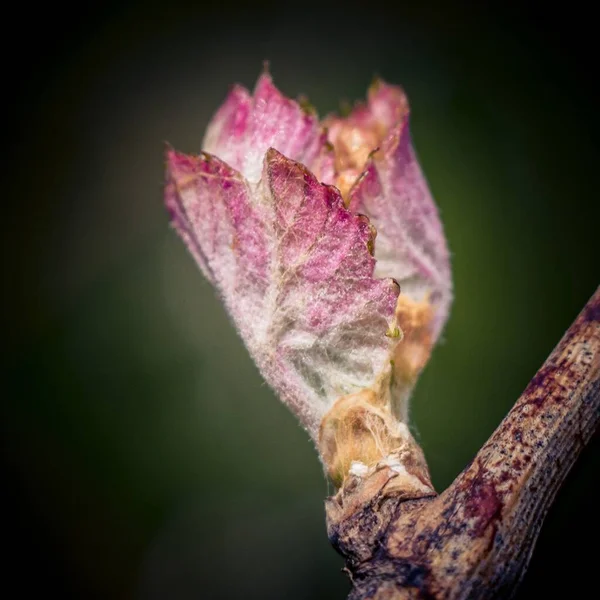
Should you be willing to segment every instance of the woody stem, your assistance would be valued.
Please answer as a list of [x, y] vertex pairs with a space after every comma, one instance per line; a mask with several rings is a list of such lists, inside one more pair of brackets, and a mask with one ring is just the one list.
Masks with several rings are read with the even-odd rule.
[[[418, 598], [486, 599], [509, 596], [523, 576], [545, 515], [568, 472], [600, 423], [600, 292], [599, 288], [525, 390], [510, 412], [471, 463], [439, 497], [406, 500], [390, 497], [376, 497], [337, 527], [334, 542], [347, 557], [354, 582], [352, 599], [373, 598], [391, 599]], [[369, 522], [377, 523], [378, 532], [375, 537], [369, 531]], [[365, 552], [366, 539], [371, 540], [371, 547]]]

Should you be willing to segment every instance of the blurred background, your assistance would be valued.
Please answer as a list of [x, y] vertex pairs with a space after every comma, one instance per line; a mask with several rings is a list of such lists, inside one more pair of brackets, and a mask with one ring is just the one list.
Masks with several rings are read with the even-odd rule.
[[[19, 31], [19, 44], [5, 48], [5, 154], [3, 341], [2, 457], [8, 560], [3, 562], [5, 589], [16, 584], [19, 598], [53, 593], [63, 598], [166, 599], [343, 599], [349, 588], [341, 559], [330, 546], [325, 533], [323, 500], [330, 492], [308, 437], [263, 383], [214, 294], [171, 229], [162, 202], [164, 141], [185, 152], [198, 152], [205, 126], [234, 81], [252, 87], [267, 58], [276, 83], [287, 95], [307, 94], [322, 115], [337, 109], [339, 101], [361, 98], [375, 73], [406, 88], [413, 108], [412, 130], [417, 150], [441, 212], [452, 253], [456, 298], [444, 338], [423, 375], [412, 402], [412, 421], [439, 491], [450, 483], [493, 431], [600, 282], [598, 175], [600, 125], [591, 19], [574, 8], [556, 15], [503, 5], [478, 9], [456, 3], [398, 2], [393, 10], [371, 3], [311, 7], [305, 3], [192, 4], [132, 2], [15, 7], [18, 16], [4, 24]], [[548, 516], [519, 598], [551, 590], [557, 595], [592, 589], [598, 553], [583, 548], [600, 534], [596, 492], [600, 445], [595, 439], [575, 468]]]

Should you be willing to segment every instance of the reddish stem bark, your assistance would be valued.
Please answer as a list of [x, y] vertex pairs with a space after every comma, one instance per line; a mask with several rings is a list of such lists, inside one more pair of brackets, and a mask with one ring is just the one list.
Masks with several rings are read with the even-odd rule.
[[[545, 515], [568, 472], [600, 423], [600, 292], [599, 288], [495, 432], [473, 460], [446, 491], [439, 496], [416, 499], [403, 499], [403, 495], [373, 486], [374, 494], [344, 488], [327, 503], [328, 529], [331, 541], [345, 557], [353, 584], [352, 599], [394, 600], [407, 598], [450, 599], [482, 599], [507, 597], [511, 595], [525, 572]], [[350, 500], [358, 495], [364, 499], [358, 506]]]

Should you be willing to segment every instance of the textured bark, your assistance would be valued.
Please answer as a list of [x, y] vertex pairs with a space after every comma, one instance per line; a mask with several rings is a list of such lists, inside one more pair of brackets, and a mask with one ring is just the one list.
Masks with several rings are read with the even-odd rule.
[[407, 498], [377, 482], [378, 473], [361, 483], [354, 481], [327, 501], [328, 532], [331, 542], [345, 556], [353, 587], [350, 599], [398, 600], [407, 598], [442, 599], [485, 599], [510, 597], [525, 572], [544, 517], [569, 470], [596, 429], [600, 420], [600, 292], [599, 288], [495, 432], [473, 460], [446, 491], [437, 497]]

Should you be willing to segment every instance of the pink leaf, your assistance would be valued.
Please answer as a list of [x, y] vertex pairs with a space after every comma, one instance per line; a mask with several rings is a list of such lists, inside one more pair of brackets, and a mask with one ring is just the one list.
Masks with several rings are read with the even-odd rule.
[[333, 152], [327, 141], [326, 133], [315, 114], [295, 101], [285, 97], [273, 84], [270, 75], [265, 72], [259, 78], [252, 97], [242, 86], [234, 86], [222, 107], [218, 110], [208, 127], [203, 143], [203, 150], [218, 156], [243, 174], [249, 181], [256, 182], [260, 178], [264, 155], [269, 148], [273, 147], [289, 158], [300, 161], [318, 175], [322, 181], [330, 182], [327, 177], [333, 177]]
[[373, 278], [375, 262], [370, 253], [374, 233], [368, 220], [347, 211], [337, 189], [320, 183], [304, 166], [271, 149], [265, 156], [262, 179], [255, 185], [247, 184], [241, 175], [216, 158], [206, 154], [199, 157], [191, 157], [168, 151], [168, 200], [178, 208], [175, 225], [203, 269], [218, 289], [242, 337], [265, 378], [299, 416], [316, 439], [321, 418], [338, 397], [358, 391], [372, 384], [389, 362], [393, 342], [386, 335], [394, 324], [394, 312], [399, 289], [393, 280]]

